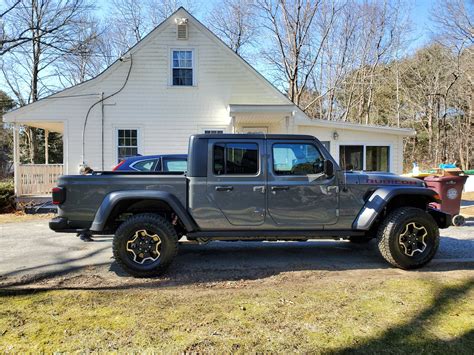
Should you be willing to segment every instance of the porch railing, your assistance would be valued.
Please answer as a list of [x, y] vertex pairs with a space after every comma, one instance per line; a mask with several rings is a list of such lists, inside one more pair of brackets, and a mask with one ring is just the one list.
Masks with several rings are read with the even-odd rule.
[[41, 195], [50, 194], [52, 189], [55, 185], [59, 176], [63, 174], [63, 164], [20, 164], [14, 174], [18, 174], [17, 196], [34, 195]]

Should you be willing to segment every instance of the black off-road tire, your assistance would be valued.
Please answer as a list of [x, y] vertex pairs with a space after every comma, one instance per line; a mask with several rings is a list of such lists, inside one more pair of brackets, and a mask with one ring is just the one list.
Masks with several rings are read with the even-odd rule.
[[[401, 207], [389, 213], [379, 226], [377, 238], [378, 249], [385, 260], [394, 266], [406, 270], [419, 268], [431, 261], [437, 251], [439, 244], [439, 230], [437, 224], [431, 215], [420, 209], [412, 207]], [[403, 252], [403, 248], [399, 243], [399, 238], [407, 225], [412, 222], [424, 227], [427, 233], [425, 238], [426, 248], [422, 253], [417, 252], [412, 257]]]
[[[158, 276], [166, 270], [176, 255], [178, 248], [178, 237], [175, 230], [170, 222], [164, 218], [158, 215], [149, 213], [144, 213], [135, 215], [123, 222], [116, 231], [113, 241], [113, 254], [117, 262], [123, 270], [135, 277], [141, 278]], [[161, 240], [161, 252], [158, 259], [148, 264], [139, 264], [134, 261], [126, 248], [127, 243], [136, 232], [143, 229], [157, 234]]]

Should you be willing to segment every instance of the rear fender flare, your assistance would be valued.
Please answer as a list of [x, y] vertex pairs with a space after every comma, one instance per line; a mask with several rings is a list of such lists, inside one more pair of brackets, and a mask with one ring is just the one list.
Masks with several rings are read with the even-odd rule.
[[420, 195], [426, 197], [429, 201], [434, 202], [438, 200], [434, 197], [437, 193], [430, 189], [422, 187], [411, 187], [389, 186], [381, 187], [374, 191], [358, 214], [352, 225], [353, 229], [358, 230], [369, 230], [377, 217], [381, 213], [385, 207], [394, 197], [402, 195], [413, 195], [413, 199]]
[[143, 190], [131, 190], [127, 191], [118, 191], [112, 192], [106, 195], [95, 215], [94, 220], [90, 228], [91, 231], [104, 231], [108, 219], [116, 205], [121, 201], [129, 199], [137, 200], [137, 199], [163, 201], [169, 205], [174, 212], [183, 223], [188, 232], [197, 230], [196, 224], [185, 208], [176, 196], [168, 192]]

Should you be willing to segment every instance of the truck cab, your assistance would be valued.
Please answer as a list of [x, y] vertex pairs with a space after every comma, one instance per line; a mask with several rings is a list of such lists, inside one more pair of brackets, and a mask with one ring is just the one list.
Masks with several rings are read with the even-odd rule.
[[217, 230], [224, 229], [251, 229], [255, 230], [276, 229], [323, 229], [325, 225], [332, 225], [338, 223], [340, 169], [322, 144], [312, 136], [272, 135], [221, 135], [200, 135], [192, 137], [191, 144], [201, 156], [195, 157], [191, 151], [188, 175], [190, 189], [189, 194], [189, 210], [201, 229]]

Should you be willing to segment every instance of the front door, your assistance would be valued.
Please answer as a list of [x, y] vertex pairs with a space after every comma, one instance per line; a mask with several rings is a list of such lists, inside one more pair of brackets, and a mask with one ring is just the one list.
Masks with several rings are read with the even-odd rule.
[[265, 194], [266, 190], [265, 169], [262, 163], [262, 158], [265, 149], [264, 140], [239, 139], [222, 141], [217, 139], [209, 141], [211, 146], [209, 159], [207, 189], [208, 197], [213, 205], [220, 210], [230, 226], [254, 226], [263, 224], [265, 219]]
[[270, 140], [266, 142], [269, 155], [268, 164], [268, 182], [267, 187], [268, 211], [269, 215], [276, 224], [289, 227], [294, 226], [303, 226], [309, 228], [319, 228], [323, 225], [334, 224], [338, 219], [338, 188], [336, 176], [329, 178], [323, 173], [324, 157], [315, 141], [292, 141]]

